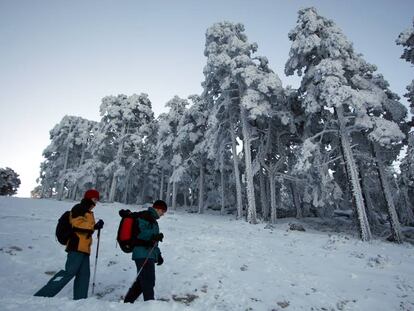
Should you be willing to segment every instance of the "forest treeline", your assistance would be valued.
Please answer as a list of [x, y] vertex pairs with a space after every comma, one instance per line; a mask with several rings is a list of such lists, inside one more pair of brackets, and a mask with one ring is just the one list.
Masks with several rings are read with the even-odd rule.
[[[414, 187], [414, 137], [410, 132], [413, 124], [406, 108], [374, 65], [367, 62], [333, 21], [319, 15], [314, 7], [299, 10], [296, 26], [288, 34], [291, 44], [284, 74], [301, 76], [300, 88], [283, 87], [281, 80], [271, 68], [267, 58], [256, 54], [257, 44], [248, 41], [243, 24], [224, 22], [213, 24], [206, 32], [203, 92], [184, 99], [176, 96], [166, 103], [167, 112], [155, 117], [147, 93], [103, 97], [100, 107], [101, 120], [96, 122], [75, 116], [66, 116], [50, 132], [51, 143], [43, 152], [45, 160], [41, 165], [39, 184], [31, 193], [35, 197], [78, 200], [86, 189], [93, 187], [101, 192], [104, 201], [138, 205], [162, 198], [174, 209], [180, 206], [197, 206], [199, 214], [209, 207], [225, 213], [232, 212], [251, 223], [257, 223], [259, 219], [273, 223], [280, 217], [331, 217], [337, 213], [352, 211], [362, 240], [371, 240], [373, 227], [389, 222], [393, 241], [402, 242], [401, 225], [413, 225]], [[404, 48], [402, 58], [414, 64], [414, 28], [408, 28], [395, 41]], [[407, 100], [414, 107], [414, 80], [407, 88]]]

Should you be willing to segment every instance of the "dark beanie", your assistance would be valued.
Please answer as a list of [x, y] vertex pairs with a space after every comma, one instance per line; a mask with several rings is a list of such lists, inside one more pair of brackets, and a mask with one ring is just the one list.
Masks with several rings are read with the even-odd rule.
[[161, 209], [165, 211], [167, 211], [167, 206], [166, 202], [165, 202], [162, 200], [156, 200], [153, 204], [153, 208], [156, 209]]
[[99, 202], [100, 195], [98, 191], [94, 189], [90, 189], [86, 191], [84, 195], [84, 199], [91, 199], [96, 198]]

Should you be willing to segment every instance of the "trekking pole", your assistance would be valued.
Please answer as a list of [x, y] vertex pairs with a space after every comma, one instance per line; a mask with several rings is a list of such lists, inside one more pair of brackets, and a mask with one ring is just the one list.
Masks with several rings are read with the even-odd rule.
[[97, 265], [99, 250], [100, 234], [101, 229], [98, 229], [97, 239], [97, 246], [95, 262], [94, 272], [93, 279], [92, 291], [92, 295], [94, 294], [95, 284], [95, 279], [96, 275]]

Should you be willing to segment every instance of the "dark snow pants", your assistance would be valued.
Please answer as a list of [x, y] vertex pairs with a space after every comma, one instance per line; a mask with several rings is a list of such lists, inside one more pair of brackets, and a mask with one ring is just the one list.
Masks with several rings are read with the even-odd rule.
[[[133, 303], [139, 297], [142, 292], [143, 294], [144, 301], [150, 300], [154, 300], [155, 273], [155, 261], [149, 258], [143, 267], [141, 272], [138, 276], [126, 295], [124, 301], [126, 303]], [[145, 258], [136, 260], [135, 261], [137, 268], [138, 273], [145, 261]]]
[[52, 277], [46, 285], [33, 295], [35, 296], [50, 297], [54, 296], [75, 276], [73, 292], [73, 296], [74, 300], [87, 298], [88, 294], [89, 281], [90, 277], [89, 255], [82, 253], [73, 251], [68, 253], [67, 258], [65, 266], [65, 270], [61, 270]]

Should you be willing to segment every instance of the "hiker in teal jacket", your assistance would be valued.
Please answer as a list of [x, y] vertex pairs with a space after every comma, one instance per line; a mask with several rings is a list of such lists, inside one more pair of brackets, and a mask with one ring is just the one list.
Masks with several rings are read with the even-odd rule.
[[167, 206], [165, 202], [161, 200], [157, 200], [138, 220], [139, 231], [137, 244], [134, 248], [132, 254], [132, 259], [135, 261], [138, 273], [135, 281], [126, 295], [124, 301], [126, 303], [133, 303], [140, 295], [142, 293], [145, 301], [150, 300], [154, 300], [155, 272], [155, 262], [158, 265], [162, 265], [164, 261], [161, 255], [158, 245], [163, 239], [163, 234], [159, 232], [159, 227], [157, 221], [167, 210]]

